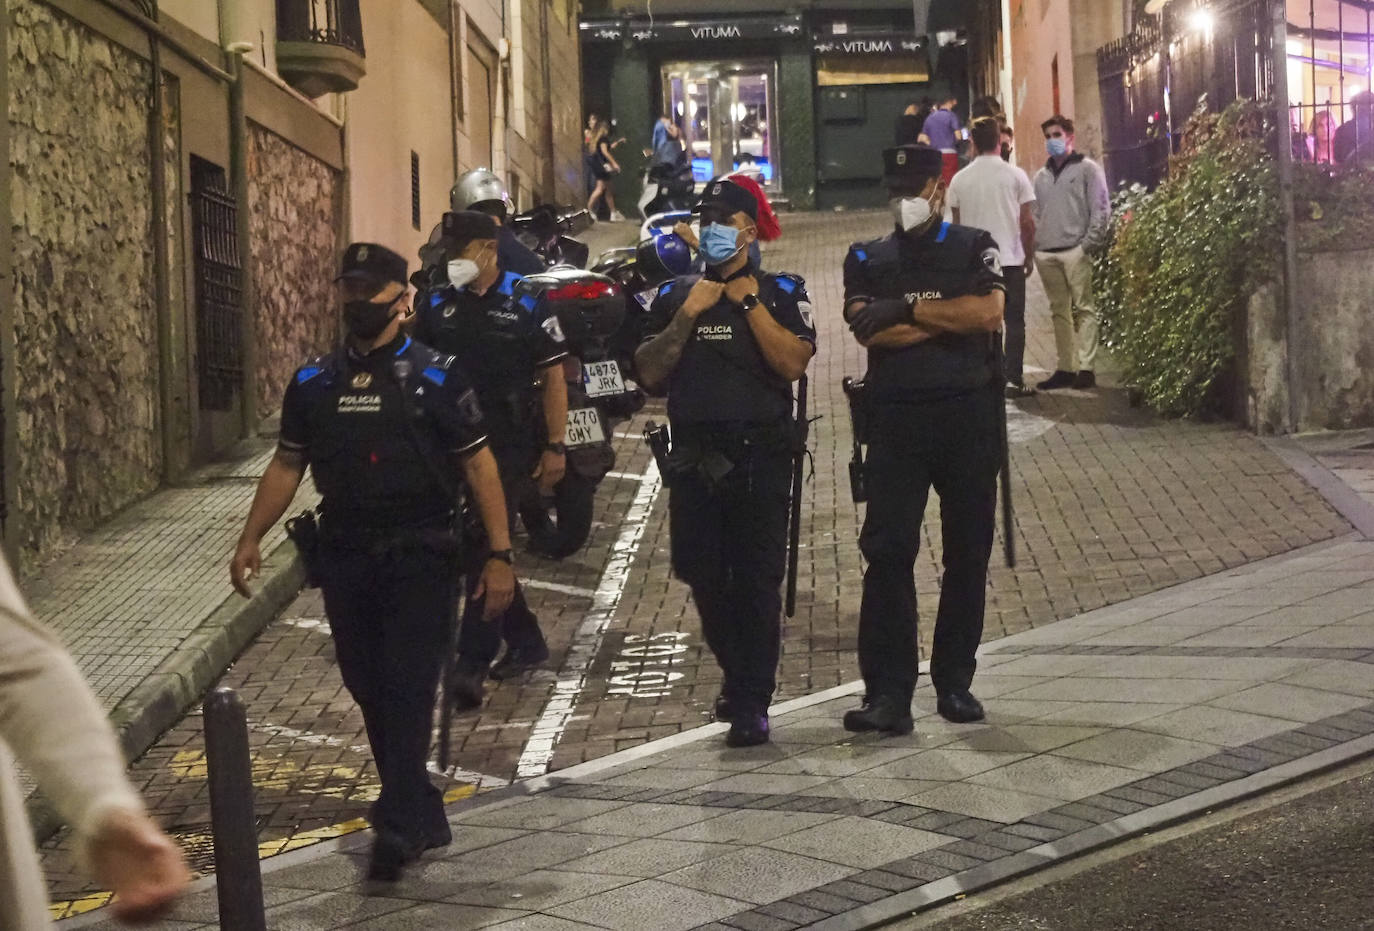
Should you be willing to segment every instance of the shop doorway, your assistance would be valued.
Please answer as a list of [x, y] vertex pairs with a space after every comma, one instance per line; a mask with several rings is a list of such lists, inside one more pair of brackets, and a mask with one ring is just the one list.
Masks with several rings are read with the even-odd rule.
[[776, 123], [776, 63], [768, 60], [748, 61], [673, 62], [662, 66], [663, 110], [677, 121], [692, 162], [695, 180], [702, 183], [717, 175], [751, 167], [761, 171], [766, 188], [777, 191], [781, 180]]

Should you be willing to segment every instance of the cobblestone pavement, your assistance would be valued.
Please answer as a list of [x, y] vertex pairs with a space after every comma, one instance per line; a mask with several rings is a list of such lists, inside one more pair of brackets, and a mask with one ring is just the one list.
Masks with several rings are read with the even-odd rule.
[[[860, 682], [778, 706], [771, 745], [734, 751], [721, 745], [725, 725], [714, 725], [474, 799], [453, 809], [454, 845], [428, 855], [396, 885], [369, 885], [361, 879], [368, 836], [346, 839], [267, 864], [268, 922], [274, 928], [614, 929], [618, 931], [856, 931], [960, 898], [996, 883], [1296, 781], [1374, 752], [1374, 601], [1374, 541], [1352, 535], [1012, 636], [986, 647], [976, 688], [988, 703], [986, 724], [952, 725], [933, 714], [934, 694], [924, 682], [916, 694], [916, 733], [900, 737], [848, 734], [838, 724], [842, 711], [857, 704]], [[202, 886], [160, 930], [207, 928], [215, 916], [214, 892]], [[1362, 886], [1345, 884], [1339, 894], [1358, 900]]]
[[[1165, 422], [1132, 407], [1107, 376], [1098, 391], [1046, 393], [1009, 408], [1020, 566], [1010, 571], [993, 559], [986, 640], [992, 640], [1345, 533], [1349, 525], [1259, 441], [1227, 425]], [[517, 775], [563, 768], [702, 724], [717, 690], [720, 675], [704, 650], [685, 587], [669, 578], [665, 500], [638, 436], [643, 420], [662, 414], [648, 409], [620, 438], [618, 475], [603, 483], [590, 547], [561, 564], [522, 557], [521, 569], [553, 650], [551, 669], [494, 689], [486, 706], [455, 729], [458, 767], [453, 792], [505, 782]], [[804, 695], [854, 680], [858, 674], [853, 652], [862, 569], [856, 541], [859, 522], [846, 487], [850, 437], [840, 378], [862, 372], [861, 354], [839, 322], [840, 260], [847, 242], [883, 231], [884, 213], [785, 215], [786, 237], [766, 252], [766, 266], [804, 274], [822, 327], [821, 350], [811, 370], [815, 472], [807, 488], [797, 617], [786, 623], [779, 699]], [[356, 827], [376, 786], [360, 718], [339, 683], [317, 593], [307, 592], [246, 652], [223, 680], [243, 693], [253, 727], [261, 834], [266, 854]], [[199, 721], [190, 716], [132, 768], [161, 818], [199, 850], [207, 843], [208, 819]], [[917, 576], [926, 616], [938, 590], [938, 514], [933, 502]], [[1051, 369], [1053, 351], [1043, 293], [1032, 279], [1030, 361]], [[68, 900], [88, 890], [69, 870], [65, 839], [58, 838], [46, 855], [55, 899]]]

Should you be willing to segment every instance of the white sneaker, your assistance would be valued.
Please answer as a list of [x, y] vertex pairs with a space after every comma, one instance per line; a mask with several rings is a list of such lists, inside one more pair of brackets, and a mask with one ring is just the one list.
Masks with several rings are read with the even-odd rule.
[[625, 216], [618, 211], [612, 211], [609, 216], [609, 222], [621, 222], [625, 221]]

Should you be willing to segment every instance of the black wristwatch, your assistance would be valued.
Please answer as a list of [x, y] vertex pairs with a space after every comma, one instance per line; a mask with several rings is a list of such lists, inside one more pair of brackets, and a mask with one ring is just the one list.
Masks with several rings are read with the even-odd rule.
[[561, 455], [566, 455], [567, 449], [565, 442], [549, 442], [545, 444], [544, 449]]
[[493, 550], [488, 555], [488, 560], [497, 560], [513, 566], [514, 562], [514, 556], [513, 549], [508, 548], [503, 550]]
[[761, 303], [759, 296], [755, 293], [745, 294], [739, 303], [740, 307], [746, 312], [750, 311]]

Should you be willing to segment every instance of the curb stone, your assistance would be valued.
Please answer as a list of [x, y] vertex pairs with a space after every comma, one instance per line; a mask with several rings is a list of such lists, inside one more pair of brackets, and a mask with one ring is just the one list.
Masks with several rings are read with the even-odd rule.
[[[260, 582], [251, 598], [246, 600], [232, 591], [158, 667], [111, 709], [109, 716], [126, 760], [131, 762], [146, 751], [164, 732], [179, 720], [240, 654], [298, 594], [304, 582], [304, 571], [291, 540], [283, 540], [264, 557]], [[65, 822], [48, 800], [37, 792], [26, 801], [26, 808], [36, 842], [42, 844], [65, 826]]]

